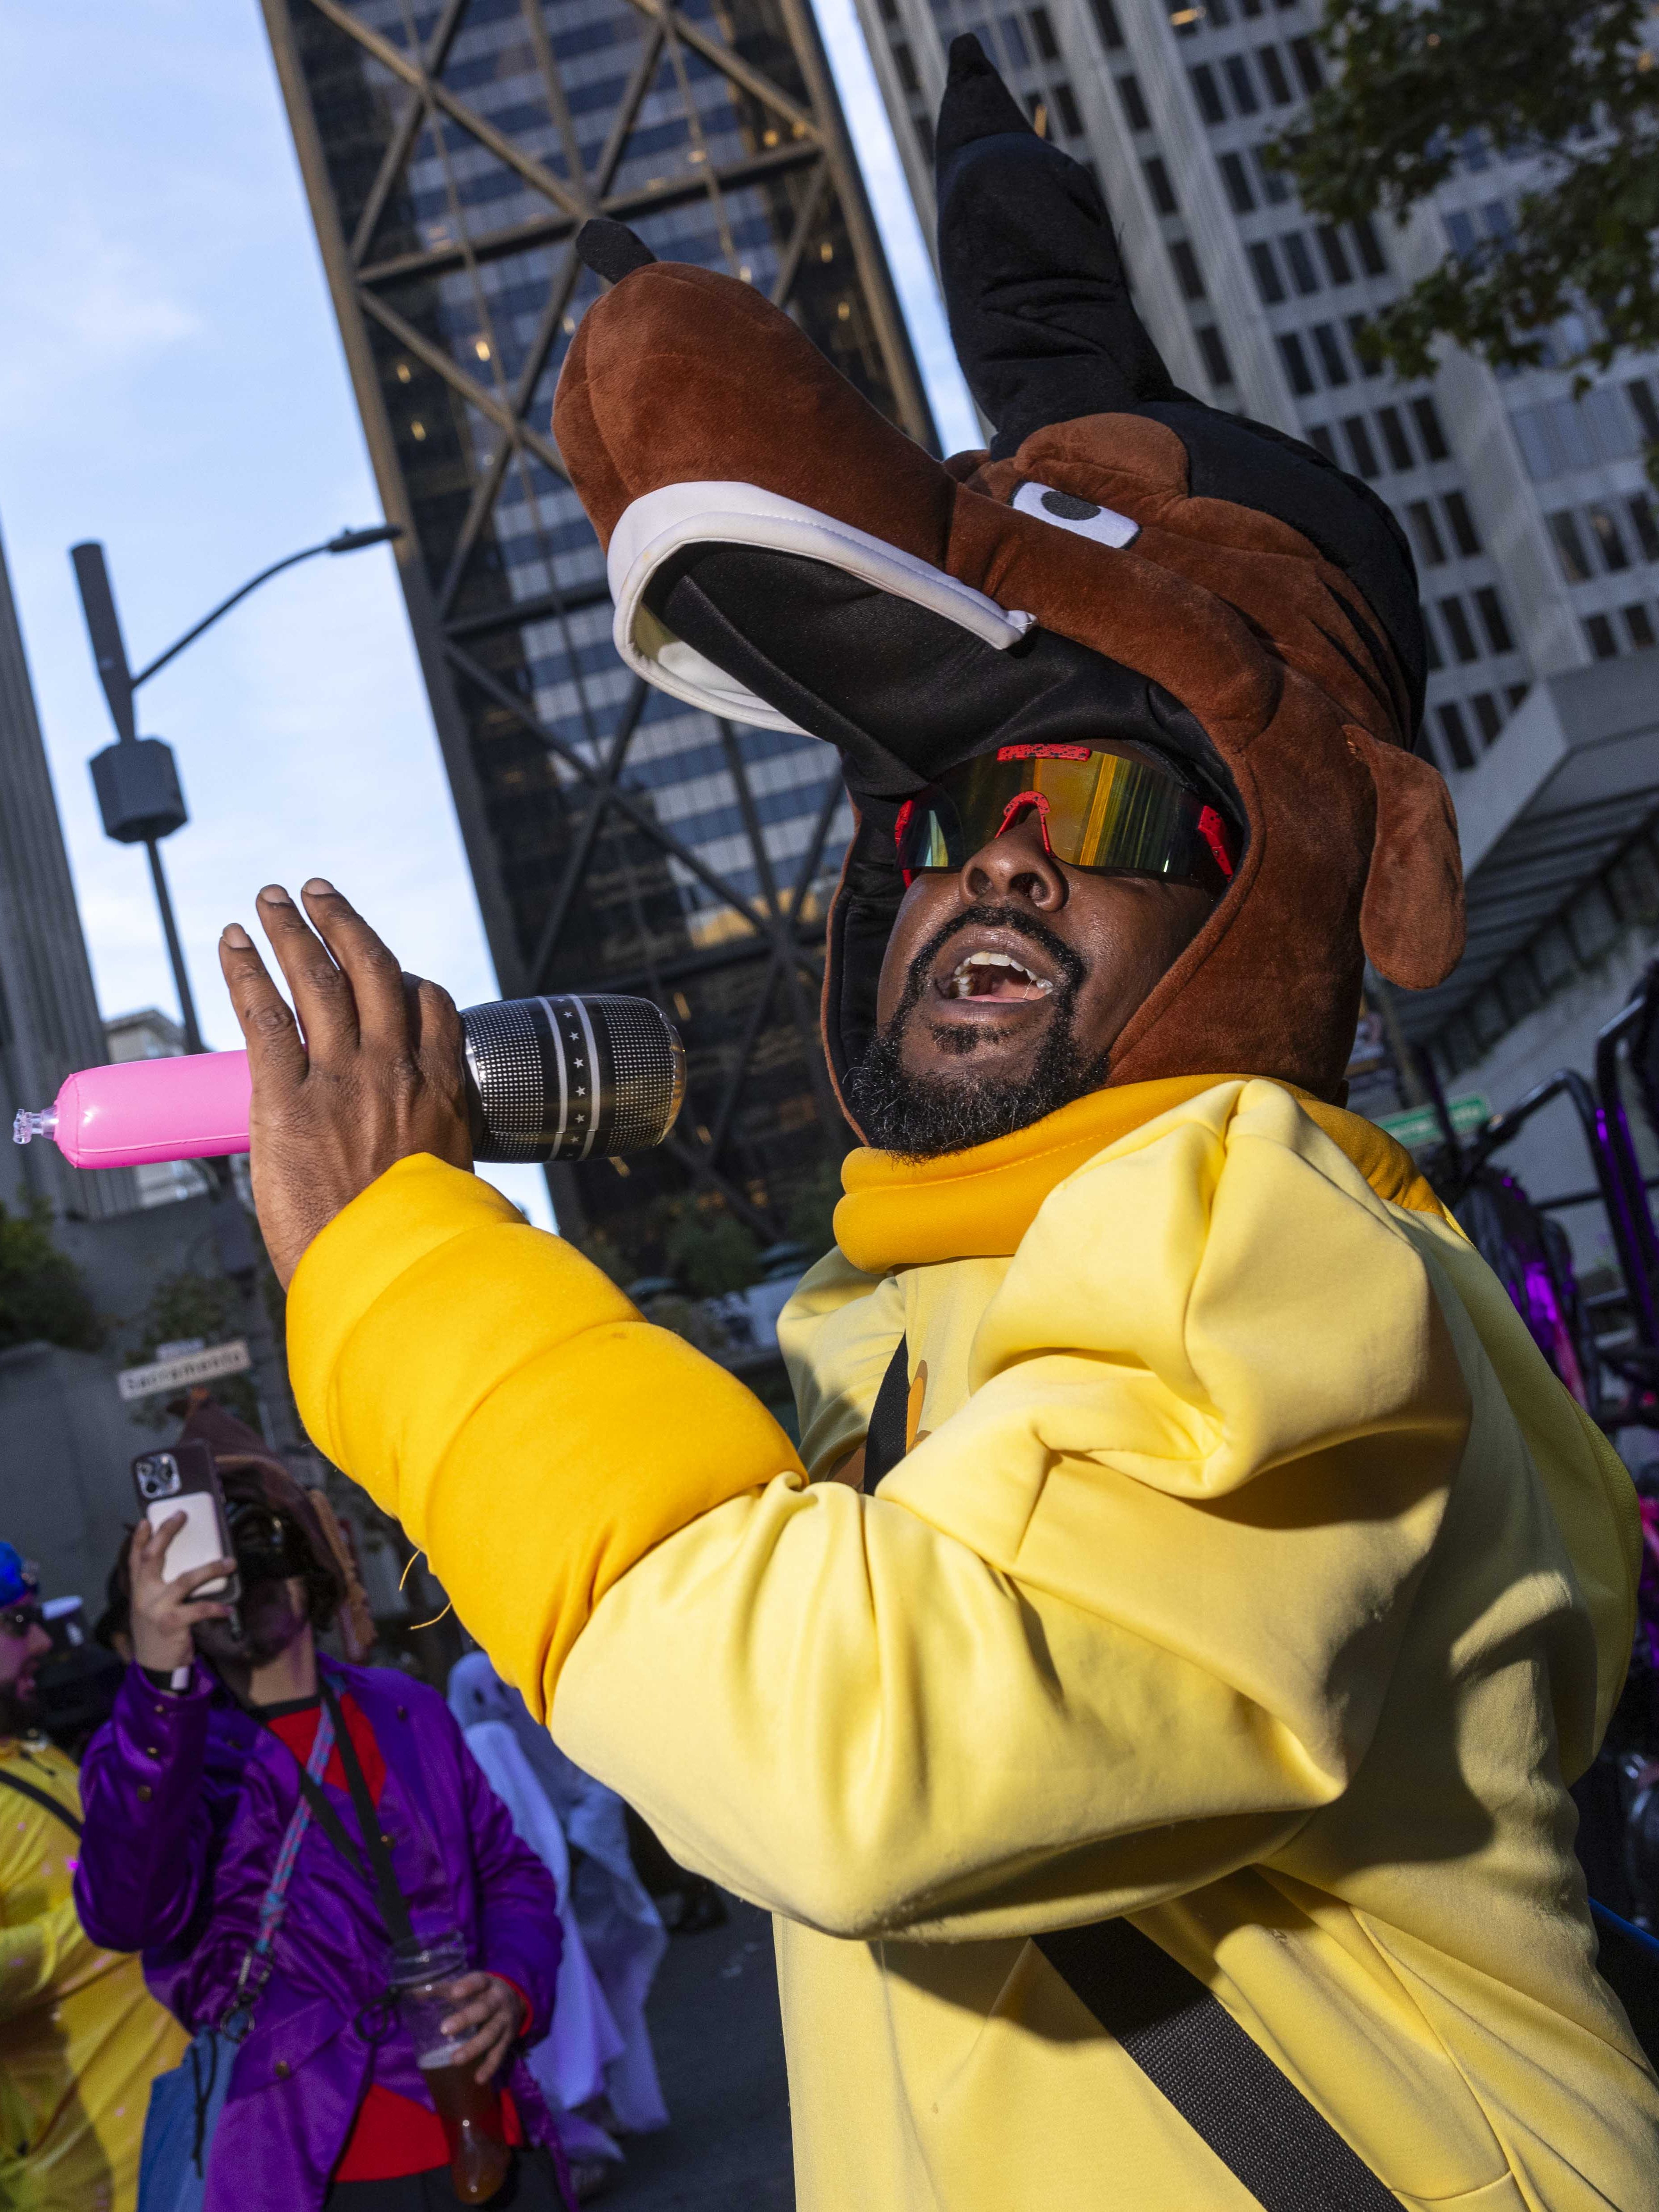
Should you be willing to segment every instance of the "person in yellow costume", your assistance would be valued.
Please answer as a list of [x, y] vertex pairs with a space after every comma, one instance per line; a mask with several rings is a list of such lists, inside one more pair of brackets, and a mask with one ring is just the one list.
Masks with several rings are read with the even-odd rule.
[[34, 1574], [9, 1544], [0, 1543], [0, 2206], [7, 2212], [134, 2212], [140, 2150], [150, 2081], [179, 2063], [188, 2039], [145, 1990], [139, 1960], [93, 1946], [81, 1930], [71, 1893], [82, 1813], [76, 1763], [30, 1729], [35, 1666], [50, 1649]]
[[637, 1804], [680, 1860], [774, 1912], [802, 2212], [1656, 2211], [1659, 2084], [1597, 1965], [1567, 1787], [1594, 1757], [1631, 1650], [1638, 1522], [1627, 1476], [1404, 1152], [1341, 1105], [1364, 959], [1405, 987], [1442, 981], [1462, 943], [1456, 832], [1439, 775], [1416, 754], [1424, 653], [1409, 550], [1381, 502], [1309, 449], [1180, 392], [1136, 319], [1095, 185], [1031, 130], [970, 39], [957, 42], [939, 128], [941, 261], [957, 345], [996, 441], [944, 467], [898, 434], [751, 286], [665, 263], [613, 223], [588, 226], [579, 249], [607, 283], [564, 361], [554, 420], [561, 453], [607, 546], [622, 656], [681, 700], [838, 745], [857, 823], [828, 925], [824, 1042], [854, 1127], [833, 1252], [807, 1276], [779, 1326], [801, 1411], [800, 1452], [735, 1377], [643, 1319], [595, 1268], [472, 1176], [457, 1018], [325, 881], [259, 895], [294, 1016], [239, 924], [221, 954], [253, 1066], [253, 1188], [288, 1302], [291, 1373], [310, 1433], [426, 1550], [463, 1620], [571, 1756]]

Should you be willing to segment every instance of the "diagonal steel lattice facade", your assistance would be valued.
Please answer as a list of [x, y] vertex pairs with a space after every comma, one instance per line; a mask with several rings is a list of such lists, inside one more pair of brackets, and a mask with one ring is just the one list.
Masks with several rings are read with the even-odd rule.
[[816, 1030], [824, 913], [852, 825], [831, 753], [804, 738], [729, 725], [647, 689], [614, 653], [603, 559], [548, 431], [558, 369], [582, 315], [603, 288], [575, 258], [573, 234], [594, 213], [627, 221], [657, 254], [735, 275], [785, 308], [868, 398], [930, 446], [932, 427], [806, 0], [263, 0], [265, 17], [387, 516], [406, 526], [400, 569], [462, 832], [503, 992], [613, 988], [651, 996], [680, 1024], [688, 1050], [687, 1105], [668, 1146], [645, 1158], [551, 1171], [562, 1223], [609, 1234], [628, 1253], [678, 1194], [732, 1213], [765, 1243], [848, 1139], [827, 1082]]

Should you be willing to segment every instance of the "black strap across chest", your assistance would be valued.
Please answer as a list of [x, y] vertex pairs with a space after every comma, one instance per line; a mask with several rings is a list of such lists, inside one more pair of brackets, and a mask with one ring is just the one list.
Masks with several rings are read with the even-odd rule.
[[[1399, 2212], [1399, 2201], [1201, 1981], [1130, 1922], [1115, 1918], [1034, 1938], [1043, 1956], [1154, 2086], [1263, 2209], [1263, 2212]], [[863, 1488], [868, 1494], [905, 1455], [910, 1382], [907, 1340], [901, 1335], [878, 1391], [866, 1439]]]
[[339, 1753], [362, 1837], [362, 1847], [353, 1839], [326, 1792], [300, 1765], [298, 1783], [316, 1823], [346, 1862], [374, 1887], [385, 1927], [394, 1945], [412, 1944], [413, 1932], [407, 1905], [396, 1879], [390, 1852], [337, 1692], [327, 1674], [319, 1668], [319, 1691], [329, 1711]]
[[24, 1780], [7, 1770], [0, 1769], [0, 1784], [35, 1802], [64, 1825], [78, 1839], [83, 1833], [83, 1821], [46, 1789]]

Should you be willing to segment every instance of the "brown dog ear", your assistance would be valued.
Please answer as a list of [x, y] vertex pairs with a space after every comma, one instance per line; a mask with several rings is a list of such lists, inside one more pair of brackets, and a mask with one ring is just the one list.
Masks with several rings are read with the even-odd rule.
[[1345, 729], [1351, 750], [1370, 774], [1375, 793], [1375, 832], [1360, 915], [1361, 939], [1367, 958], [1385, 980], [1407, 988], [1425, 989], [1445, 981], [1463, 953], [1466, 930], [1463, 879], [1458, 834], [1450, 795], [1442, 776], [1430, 763], [1351, 725]]

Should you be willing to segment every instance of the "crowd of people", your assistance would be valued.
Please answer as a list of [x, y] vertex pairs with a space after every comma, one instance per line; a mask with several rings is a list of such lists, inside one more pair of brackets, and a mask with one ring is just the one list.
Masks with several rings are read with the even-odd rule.
[[121, 1659], [112, 1709], [76, 1759], [40, 1731], [37, 1674], [52, 1648], [35, 1571], [0, 1541], [0, 2199], [9, 2212], [406, 2212], [459, 2200], [552, 2212], [600, 2193], [625, 2162], [622, 2139], [668, 2124], [643, 2008], [668, 1934], [632, 1861], [622, 1801], [564, 1758], [481, 1651], [454, 1666], [444, 1696], [404, 1669], [351, 1663], [369, 1625], [350, 1548], [321, 1492], [308, 1492], [253, 1433], [209, 1403], [186, 1426], [212, 1448], [233, 1555], [169, 1575], [168, 1554], [183, 1519], [139, 1520], [117, 1562], [99, 1635]]

